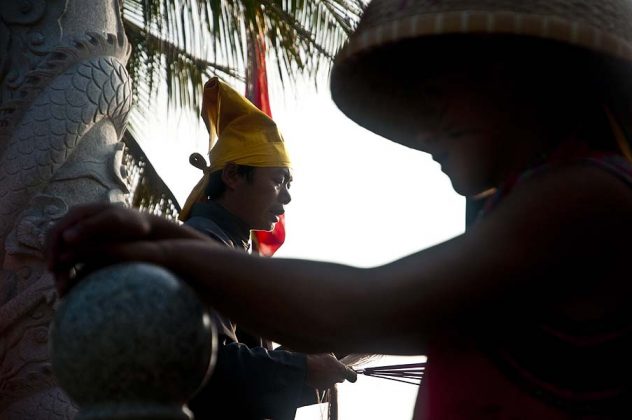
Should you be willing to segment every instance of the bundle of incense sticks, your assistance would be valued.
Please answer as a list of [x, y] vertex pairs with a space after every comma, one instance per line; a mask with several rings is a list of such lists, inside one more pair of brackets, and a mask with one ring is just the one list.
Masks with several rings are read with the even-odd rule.
[[405, 364], [371, 367], [367, 367], [359, 369], [354, 369], [356, 373], [368, 376], [396, 381], [416, 385], [420, 385], [425, 367], [425, 363], [413, 363], [411, 364]]

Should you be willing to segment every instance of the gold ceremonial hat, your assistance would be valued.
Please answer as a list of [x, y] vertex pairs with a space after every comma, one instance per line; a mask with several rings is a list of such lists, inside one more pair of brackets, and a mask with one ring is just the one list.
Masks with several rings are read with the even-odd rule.
[[204, 171], [203, 177], [194, 188], [187, 199], [178, 218], [183, 221], [188, 219], [192, 205], [205, 198], [205, 192], [211, 173], [222, 169], [230, 162], [237, 164], [258, 167], [290, 167], [291, 163], [285, 147], [284, 142], [275, 122], [247, 99], [227, 84], [215, 77], [205, 83], [201, 114], [209, 132], [209, 156], [210, 164], [206, 167], [201, 156], [195, 154], [190, 157], [191, 163]]

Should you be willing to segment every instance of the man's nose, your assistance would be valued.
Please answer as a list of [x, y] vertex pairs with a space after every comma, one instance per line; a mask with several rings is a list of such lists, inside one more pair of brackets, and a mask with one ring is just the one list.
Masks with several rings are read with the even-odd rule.
[[285, 205], [291, 202], [291, 197], [290, 193], [288, 189], [284, 187], [281, 192], [280, 196], [279, 197], [280, 201]]

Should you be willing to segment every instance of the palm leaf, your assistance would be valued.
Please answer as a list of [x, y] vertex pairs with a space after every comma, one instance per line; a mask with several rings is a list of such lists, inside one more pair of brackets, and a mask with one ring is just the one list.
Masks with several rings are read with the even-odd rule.
[[[280, 76], [286, 74], [292, 81], [300, 74], [314, 75], [324, 63], [328, 63], [345, 42], [349, 33], [353, 30], [365, 5], [363, 0], [124, 0], [122, 12], [128, 37], [135, 49], [129, 61], [128, 68], [137, 85], [146, 85], [150, 88], [143, 91], [153, 98], [161, 81], [167, 86], [168, 100], [176, 106], [185, 108], [197, 113], [203, 81], [213, 74], [223, 78], [238, 78], [245, 73], [248, 37], [263, 33], [268, 50], [278, 66]], [[141, 92], [135, 89], [135, 99]]]
[[134, 81], [134, 97], [138, 102], [139, 96], [139, 86], [148, 86], [149, 100], [155, 93], [156, 84], [154, 78], [161, 76], [160, 72], [162, 71], [166, 82], [168, 98], [175, 99], [179, 106], [191, 109], [198, 109], [204, 81], [213, 75], [236, 78], [240, 78], [238, 71], [219, 63], [204, 60], [180, 48], [173, 43], [159, 37], [128, 21], [125, 25], [128, 38], [133, 45], [138, 45], [130, 57], [129, 64], [130, 74]]
[[122, 139], [126, 146], [126, 152], [123, 159], [123, 162], [126, 168], [126, 181], [131, 194], [128, 197], [128, 204], [143, 211], [162, 216], [174, 221], [176, 220], [181, 209], [171, 190], [167, 186], [149, 161], [131, 133], [127, 131]]

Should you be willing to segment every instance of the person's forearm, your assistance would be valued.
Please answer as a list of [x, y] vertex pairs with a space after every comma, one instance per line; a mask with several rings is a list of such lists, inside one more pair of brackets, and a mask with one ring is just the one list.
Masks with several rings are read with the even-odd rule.
[[353, 308], [369, 308], [374, 304], [375, 293], [365, 293], [367, 283], [376, 281], [369, 270], [321, 262], [257, 258], [225, 249], [187, 241], [182, 243], [172, 242], [167, 245], [174, 248], [164, 251], [168, 256], [170, 268], [187, 277], [205, 300], [239, 324], [249, 327], [265, 336], [288, 345], [297, 350], [310, 351], [356, 351], [359, 344], [373, 339], [379, 319], [375, 318], [377, 311], [366, 310], [358, 311]]

